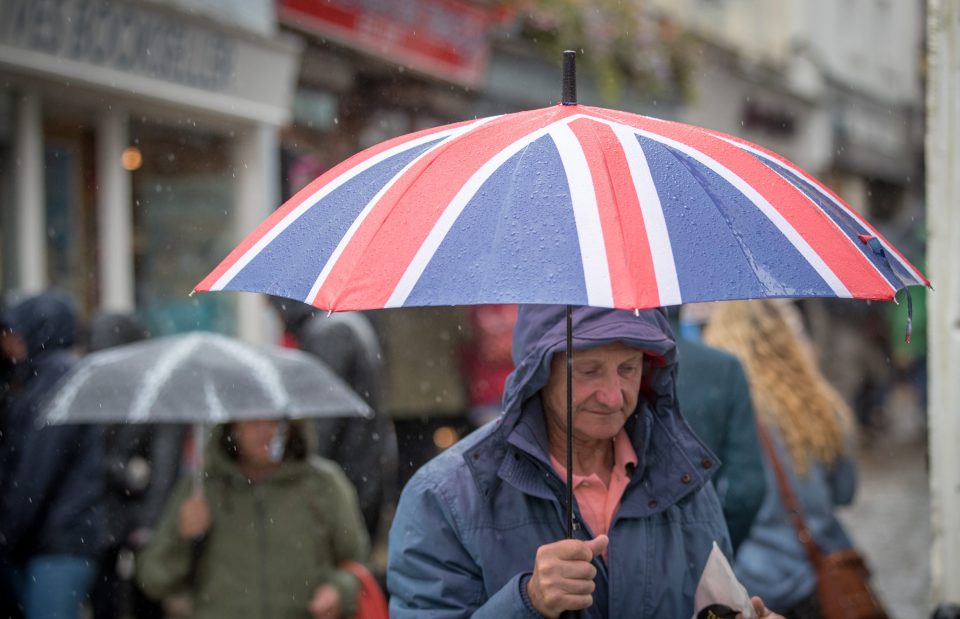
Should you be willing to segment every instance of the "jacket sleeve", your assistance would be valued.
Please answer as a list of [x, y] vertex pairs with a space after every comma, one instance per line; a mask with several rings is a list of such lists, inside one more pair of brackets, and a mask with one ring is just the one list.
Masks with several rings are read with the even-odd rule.
[[188, 588], [198, 542], [182, 539], [179, 533], [179, 512], [182, 504], [193, 489], [193, 479], [188, 477], [181, 480], [169, 502], [149, 542], [136, 555], [136, 579], [145, 593], [151, 598], [159, 599]]
[[830, 488], [833, 505], [840, 506], [849, 505], [853, 500], [856, 492], [857, 482], [857, 474], [855, 461], [853, 456], [855, 449], [852, 435], [845, 438], [845, 453], [838, 458], [829, 469], [827, 478]]
[[152, 528], [156, 526], [165, 506], [169, 501], [171, 492], [180, 476], [181, 447], [184, 438], [185, 428], [179, 425], [159, 424], [151, 427], [152, 433], [150, 440], [149, 451], [151, 471], [151, 478], [141, 503], [138, 525]]
[[[356, 492], [350, 482], [335, 463], [315, 458], [315, 466], [325, 473], [330, 481], [330, 496], [324, 502], [328, 512], [333, 514], [332, 518], [336, 533], [333, 537], [334, 547], [334, 563], [338, 565], [346, 561], [353, 561], [366, 564], [368, 558], [370, 541], [359, 510]], [[329, 582], [340, 592], [342, 616], [352, 616], [356, 612], [360, 583], [353, 573], [345, 569], [335, 569], [330, 577]]]
[[[58, 425], [39, 428], [31, 427], [21, 446], [22, 454], [8, 482], [0, 516], [0, 545], [13, 547], [36, 534], [37, 523], [41, 521], [61, 480], [68, 472], [67, 467], [73, 465], [84, 434], [84, 427], [75, 425]], [[32, 418], [27, 422], [33, 424]]]
[[503, 619], [514, 618], [536, 618], [540, 616], [524, 602], [520, 589], [523, 574], [517, 574], [500, 589], [488, 597], [481, 570], [461, 541], [461, 530], [454, 512], [452, 497], [444, 497], [441, 489], [418, 474], [407, 485], [401, 497], [390, 534], [387, 583], [390, 594], [390, 615], [392, 619], [418, 618], [439, 619], [470, 617]]
[[355, 487], [364, 521], [370, 535], [374, 535], [381, 515], [389, 470], [385, 459], [394, 447], [386, 444], [393, 439], [393, 430], [387, 426], [390, 422], [379, 408], [380, 395], [379, 372], [368, 363], [367, 359], [372, 353], [366, 350], [361, 338], [347, 322], [331, 322], [319, 316], [311, 320], [299, 337], [302, 349], [316, 356], [326, 364], [370, 405], [375, 415], [371, 418], [323, 418], [315, 420], [317, 453], [340, 464], [348, 478]]
[[743, 369], [739, 362], [731, 358], [725, 372], [729, 398], [727, 404], [728, 411], [721, 455], [723, 465], [717, 476], [716, 484], [732, 541], [734, 552], [745, 539], [765, 497], [766, 485], [763, 461], [748, 384]]

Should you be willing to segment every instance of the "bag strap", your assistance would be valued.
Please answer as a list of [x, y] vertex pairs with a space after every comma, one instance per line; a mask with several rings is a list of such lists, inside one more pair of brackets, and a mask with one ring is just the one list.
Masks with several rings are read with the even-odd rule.
[[822, 555], [806, 525], [799, 503], [774, 447], [772, 440], [762, 421], [758, 420], [757, 427], [759, 437], [763, 448], [767, 455], [774, 472], [784, 506], [790, 516], [793, 525], [797, 532], [798, 538], [804, 548], [810, 562], [815, 570], [820, 564]]

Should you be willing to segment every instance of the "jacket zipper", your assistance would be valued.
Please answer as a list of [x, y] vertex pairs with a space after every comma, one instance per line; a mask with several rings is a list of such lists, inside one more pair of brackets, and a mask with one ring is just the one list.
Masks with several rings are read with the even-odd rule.
[[262, 489], [258, 484], [253, 484], [253, 490], [255, 509], [259, 525], [258, 527], [258, 540], [261, 558], [259, 568], [261, 591], [261, 615], [263, 619], [270, 619], [271, 616], [270, 611], [268, 584], [268, 579], [266, 571], [267, 557], [268, 549], [266, 527], [267, 523], [266, 513]]

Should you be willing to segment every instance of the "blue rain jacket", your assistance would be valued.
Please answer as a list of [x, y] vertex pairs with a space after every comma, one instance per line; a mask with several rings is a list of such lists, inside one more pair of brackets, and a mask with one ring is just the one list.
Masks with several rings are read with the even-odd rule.
[[[767, 493], [746, 540], [740, 545], [733, 568], [738, 578], [751, 594], [761, 596], [768, 608], [784, 613], [814, 593], [816, 583], [813, 569], [785, 507], [773, 469], [765, 456], [764, 462], [767, 485]], [[815, 461], [803, 477], [797, 474], [778, 430], [770, 424], [765, 424], [779, 459], [800, 505], [805, 522], [820, 550], [825, 553], [850, 548], [851, 542], [834, 513], [834, 507], [852, 503], [856, 488], [856, 467], [850, 455], [852, 448], [848, 443], [848, 452], [829, 466]]]
[[[550, 358], [565, 347], [565, 308], [561, 306], [521, 306], [514, 334], [515, 370], [506, 383], [503, 414], [421, 468], [404, 489], [390, 535], [388, 573], [392, 617], [496, 617], [538, 617], [521, 594], [521, 577], [532, 572], [538, 547], [565, 538], [564, 507], [565, 485], [550, 465], [539, 391], [548, 382]], [[637, 410], [626, 425], [639, 459], [609, 532], [608, 562], [598, 557], [594, 562], [598, 570], [593, 606], [583, 612], [584, 618], [626, 617], [645, 618], [687, 618], [693, 614], [693, 596], [714, 539], [729, 557], [730, 544], [720, 505], [709, 479], [718, 464], [714, 455], [699, 441], [680, 416], [676, 401], [676, 351], [666, 317], [659, 311], [630, 312], [581, 307], [574, 310], [574, 349], [586, 349], [620, 340], [648, 352]], [[585, 524], [578, 524], [575, 535], [583, 540], [593, 537]], [[577, 523], [583, 522], [575, 505]]]

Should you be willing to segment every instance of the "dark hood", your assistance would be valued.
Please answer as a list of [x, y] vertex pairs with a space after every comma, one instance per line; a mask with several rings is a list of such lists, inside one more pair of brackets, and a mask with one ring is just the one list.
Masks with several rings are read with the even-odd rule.
[[318, 314], [318, 310], [314, 307], [308, 304], [282, 297], [268, 295], [268, 301], [281, 319], [284, 325], [285, 330], [294, 334], [299, 334], [309, 320]]
[[90, 320], [87, 339], [87, 352], [94, 352], [116, 346], [123, 345], [147, 339], [149, 334], [144, 326], [132, 316], [120, 313], [103, 312], [97, 314]]
[[12, 329], [24, 339], [27, 347], [28, 363], [49, 352], [71, 348], [76, 343], [77, 315], [75, 307], [70, 297], [61, 292], [48, 291], [22, 301], [12, 309], [9, 317]]
[[[644, 310], [637, 312], [589, 307], [575, 307], [573, 311], [573, 350], [592, 348], [619, 341], [646, 351], [647, 359], [641, 391], [651, 403], [666, 397], [671, 403], [675, 399], [676, 349], [674, 339], [665, 315], [661, 310]], [[524, 402], [542, 389], [548, 381], [551, 359], [554, 353], [566, 351], [566, 305], [520, 305], [513, 335], [513, 357], [515, 369], [507, 380], [504, 397], [505, 424], [509, 427], [514, 424]]]
[[[676, 392], [678, 356], [672, 332], [663, 310], [629, 311], [576, 306], [573, 311], [573, 349], [586, 349], [619, 341], [647, 352], [636, 412], [626, 421], [625, 428], [638, 456], [638, 465], [630, 483], [631, 488], [638, 488], [620, 508], [625, 516], [646, 516], [663, 510], [698, 491], [717, 469], [717, 459], [688, 426], [679, 411]], [[523, 459], [506, 457], [508, 449], [517, 449], [549, 468], [547, 436], [541, 403], [535, 397], [547, 382], [552, 354], [566, 350], [566, 306], [522, 305], [519, 310], [514, 332], [513, 353], [516, 368], [507, 381], [503, 405], [504, 414], [490, 430], [492, 441], [483, 441], [485, 434], [478, 432], [478, 440], [465, 440], [464, 456], [482, 488], [489, 492], [498, 479], [504, 479], [527, 494], [537, 494], [536, 488], [542, 481], [544, 468], [523, 466]]]

